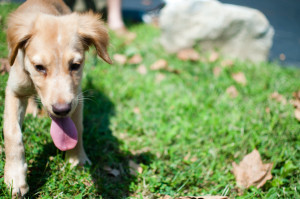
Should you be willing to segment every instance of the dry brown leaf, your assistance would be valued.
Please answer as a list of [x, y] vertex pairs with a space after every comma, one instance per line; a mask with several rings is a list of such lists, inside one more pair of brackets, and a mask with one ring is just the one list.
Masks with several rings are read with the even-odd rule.
[[137, 54], [133, 56], [128, 60], [129, 65], [130, 64], [140, 64], [143, 60], [141, 56], [142, 55]]
[[293, 97], [296, 99], [291, 100], [291, 102], [295, 108], [294, 114], [296, 119], [299, 121], [300, 121], [300, 91], [297, 91], [293, 93]]
[[189, 151], [186, 156], [184, 158], [185, 161], [188, 161], [190, 159], [190, 155], [191, 155]]
[[295, 91], [297, 92], [293, 92], [293, 97], [299, 100], [300, 100], [300, 91]]
[[171, 68], [168, 66], [168, 62], [167, 61], [163, 59], [159, 59], [159, 60], [152, 64], [150, 67], [151, 70], [165, 70], [165, 71], [177, 74], [180, 74], [180, 71], [176, 69]]
[[242, 188], [248, 188], [251, 186], [255, 186], [258, 188], [262, 187], [266, 182], [268, 180], [272, 179], [271, 171], [273, 164], [274, 163], [271, 163], [263, 164], [259, 153], [256, 149], [251, 152], [251, 153], [246, 155], [240, 163], [238, 166], [235, 162], [232, 163], [233, 167], [233, 172], [235, 176], [237, 183], [238, 186]]
[[221, 62], [221, 66], [224, 67], [224, 68], [233, 66], [234, 62], [233, 61], [228, 59], [229, 60], [224, 60]]
[[266, 107], [265, 110], [266, 113], [270, 113], [271, 111], [269, 107]]
[[282, 104], [286, 104], [287, 102], [286, 98], [282, 95], [277, 92], [275, 92], [271, 94], [270, 97], [272, 99], [278, 101], [276, 102], [281, 102]]
[[195, 156], [194, 156], [190, 159], [191, 162], [195, 162], [199, 159]]
[[133, 161], [131, 159], [129, 162], [130, 173], [131, 175], [135, 175], [136, 177], [137, 173], [140, 173], [141, 174], [143, 170], [141, 166]]
[[113, 169], [108, 173], [114, 176], [115, 177], [119, 176], [120, 175], [120, 171], [116, 169]]
[[115, 54], [114, 53], [113, 58], [115, 61], [116, 62], [121, 65], [124, 65], [127, 61], [127, 57], [125, 55], [121, 54]]
[[295, 108], [300, 108], [300, 100], [296, 100], [298, 99], [294, 100], [291, 100], [290, 102], [294, 107]]
[[177, 54], [177, 58], [184, 61], [189, 61], [187, 60], [194, 61], [198, 61], [200, 57], [199, 53], [198, 52], [191, 48], [187, 49], [180, 50]]
[[214, 51], [212, 52], [211, 53], [209, 57], [209, 62], [214, 62], [218, 60], [219, 58], [219, 53], [218, 53]]
[[172, 197], [168, 195], [166, 195], [162, 198], [165, 199], [172, 199]]
[[222, 68], [218, 67], [214, 67], [213, 72], [213, 73], [215, 77], [219, 77], [222, 71]]
[[89, 181], [86, 179], [84, 179], [82, 183], [88, 187], [92, 186], [94, 184], [93, 181]]
[[233, 72], [232, 77], [236, 82], [240, 84], [245, 85], [247, 84], [247, 80], [243, 72], [237, 72], [239, 73], [234, 73]]
[[136, 114], [140, 114], [140, 110], [139, 107], [134, 107], [133, 112]]
[[300, 108], [300, 91], [295, 91], [297, 92], [293, 92], [293, 97], [296, 98], [290, 101], [292, 105], [296, 108]]
[[168, 67], [168, 63], [167, 61], [163, 59], [160, 59], [158, 60], [151, 65], [150, 68], [152, 70], [158, 70], [167, 69]]
[[141, 64], [137, 69], [137, 72], [143, 75], [146, 75], [147, 73], [147, 67], [145, 65]]
[[279, 59], [282, 61], [284, 61], [286, 58], [285, 54], [283, 53], [282, 52], [279, 56]]
[[126, 28], [121, 28], [114, 30], [114, 31], [116, 35], [117, 36], [122, 39], [124, 40], [124, 44], [128, 45], [129, 44], [133, 41], [134, 41], [134, 40], [136, 37], [137, 36], [136, 33], [128, 31]]
[[159, 83], [165, 79], [165, 75], [161, 73], [160, 73], [156, 75], [155, 82], [158, 83]]
[[294, 113], [295, 117], [299, 122], [300, 120], [300, 110], [299, 109], [295, 109]]
[[3, 75], [6, 73], [8, 73], [10, 70], [10, 65], [8, 59], [0, 58], [0, 74]]
[[238, 95], [239, 94], [235, 86], [231, 85], [233, 86], [231, 86], [226, 89], [226, 93], [232, 98], [236, 98]]
[[146, 153], [151, 151], [151, 148], [150, 147], [146, 147], [141, 149], [135, 150], [131, 150], [131, 153], [134, 155], [139, 155], [143, 153]]
[[104, 166], [103, 169], [104, 170], [109, 174], [115, 177], [119, 176], [120, 175], [120, 171], [116, 169], [112, 169], [112, 168], [108, 166]]
[[228, 197], [226, 196], [180, 196], [182, 197], [178, 197], [178, 199], [228, 199]]

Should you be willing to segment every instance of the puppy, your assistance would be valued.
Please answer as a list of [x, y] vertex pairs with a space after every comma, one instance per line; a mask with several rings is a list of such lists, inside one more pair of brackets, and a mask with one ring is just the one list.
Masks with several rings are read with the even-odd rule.
[[25, 161], [25, 156], [21, 128], [29, 96], [38, 94], [43, 105], [49, 114], [52, 120], [50, 132], [55, 146], [66, 153], [67, 160], [73, 165], [91, 163], [87, 156], [83, 147], [82, 136], [83, 129], [82, 118], [82, 112], [83, 106], [78, 99], [81, 94], [81, 89], [80, 85], [84, 63], [85, 53], [88, 49], [90, 45], [94, 45], [99, 56], [106, 62], [112, 63], [107, 51], [109, 36], [99, 16], [90, 12], [83, 14], [71, 13], [70, 9], [64, 4], [62, 0], [28, 0], [10, 15], [8, 22], [7, 36], [10, 53], [9, 58], [11, 69], [6, 89], [5, 109], [4, 116], [4, 134], [6, 161], [5, 163], [4, 178], [5, 182], [12, 191], [14, 196], [24, 196], [29, 190], [26, 180], [27, 165]]

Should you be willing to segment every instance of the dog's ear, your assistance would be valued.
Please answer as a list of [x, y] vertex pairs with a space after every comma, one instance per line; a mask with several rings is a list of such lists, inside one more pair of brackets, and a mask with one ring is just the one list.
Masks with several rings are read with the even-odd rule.
[[9, 55], [9, 62], [11, 66], [13, 65], [17, 55], [19, 49], [23, 48], [31, 37], [31, 30], [32, 24], [29, 22], [32, 21], [25, 16], [22, 17], [16, 14], [11, 14], [8, 21], [7, 35], [7, 39], [10, 52]]
[[107, 31], [102, 20], [101, 21], [101, 16], [90, 11], [90, 12], [85, 13], [79, 15], [79, 24], [78, 33], [80, 37], [86, 48], [87, 50], [90, 45], [94, 45], [96, 49], [98, 56], [99, 56], [105, 61], [110, 64], [112, 64], [112, 62], [108, 54], [107, 49], [109, 41], [109, 36]]

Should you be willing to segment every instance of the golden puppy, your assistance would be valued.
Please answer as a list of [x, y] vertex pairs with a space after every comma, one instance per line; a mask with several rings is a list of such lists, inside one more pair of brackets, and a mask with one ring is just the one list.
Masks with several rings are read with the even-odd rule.
[[81, 89], [80, 85], [85, 56], [84, 53], [90, 45], [96, 46], [97, 54], [106, 62], [111, 63], [107, 50], [108, 42], [108, 34], [99, 16], [91, 12], [84, 14], [71, 13], [68, 7], [64, 4], [62, 0], [28, 0], [9, 16], [7, 36], [10, 51], [9, 60], [11, 67], [6, 89], [6, 93], [4, 119], [4, 127], [5, 149], [6, 159], [4, 177], [5, 183], [11, 188], [14, 196], [23, 196], [27, 193], [29, 188], [26, 181], [26, 175], [27, 165], [25, 161], [21, 128], [27, 104], [28, 98], [33, 95], [38, 94], [44, 107], [45, 107], [53, 121], [51, 127], [51, 135], [55, 145], [60, 149], [67, 152], [66, 156], [69, 162], [73, 165], [90, 163], [83, 147], [82, 136], [83, 127], [82, 120], [82, 111], [83, 105], [78, 102], [78, 98], [81, 93]]

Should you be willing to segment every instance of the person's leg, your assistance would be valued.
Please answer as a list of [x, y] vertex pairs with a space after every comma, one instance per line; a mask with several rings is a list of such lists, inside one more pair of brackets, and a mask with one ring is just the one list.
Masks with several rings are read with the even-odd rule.
[[121, 29], [125, 29], [125, 27], [122, 16], [121, 8], [121, 4], [122, 4], [121, 0], [107, 0], [108, 16], [108, 25], [110, 29], [115, 30]]

